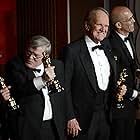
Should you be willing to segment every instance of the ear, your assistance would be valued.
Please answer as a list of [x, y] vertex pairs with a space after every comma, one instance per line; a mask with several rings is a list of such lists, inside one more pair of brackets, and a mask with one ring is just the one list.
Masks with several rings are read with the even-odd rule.
[[115, 25], [116, 28], [120, 29], [122, 27], [121, 22], [116, 22]]
[[88, 23], [86, 21], [84, 25], [86, 31], [89, 31], [90, 29], [90, 27]]

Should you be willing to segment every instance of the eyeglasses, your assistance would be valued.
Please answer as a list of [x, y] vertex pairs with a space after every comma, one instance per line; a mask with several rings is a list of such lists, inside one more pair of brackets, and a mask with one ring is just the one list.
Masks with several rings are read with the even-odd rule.
[[26, 51], [26, 56], [28, 57], [33, 56], [31, 57], [35, 60], [41, 59], [43, 56], [44, 55], [40, 55], [36, 54], [33, 52], [29, 50]]

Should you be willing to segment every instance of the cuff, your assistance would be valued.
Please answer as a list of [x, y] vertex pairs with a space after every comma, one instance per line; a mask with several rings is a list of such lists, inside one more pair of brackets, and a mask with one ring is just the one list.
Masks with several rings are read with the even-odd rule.
[[137, 90], [133, 90], [133, 93], [131, 98], [130, 99], [131, 101], [135, 99], [138, 95], [138, 91]]

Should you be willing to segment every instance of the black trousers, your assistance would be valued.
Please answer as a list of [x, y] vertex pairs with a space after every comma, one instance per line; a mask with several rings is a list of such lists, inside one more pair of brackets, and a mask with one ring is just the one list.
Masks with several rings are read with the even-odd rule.
[[135, 140], [140, 140], [140, 119], [136, 119], [135, 132]]
[[109, 140], [110, 132], [110, 128], [106, 114], [104, 110], [102, 110], [98, 112], [94, 112], [93, 115], [90, 127], [88, 131], [88, 140]]
[[112, 120], [111, 135], [111, 140], [134, 140], [134, 136], [135, 124], [135, 120], [133, 119], [114, 119]]
[[56, 128], [53, 121], [51, 120], [45, 120], [47, 121], [43, 121], [42, 124], [40, 131], [40, 140], [59, 140], [59, 139]]

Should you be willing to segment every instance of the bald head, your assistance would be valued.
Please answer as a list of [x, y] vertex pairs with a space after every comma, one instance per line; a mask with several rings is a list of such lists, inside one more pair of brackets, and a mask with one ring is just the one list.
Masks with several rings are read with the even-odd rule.
[[111, 24], [112, 24], [114, 29], [121, 34], [127, 36], [129, 33], [134, 31], [134, 26], [135, 20], [133, 16], [133, 14], [130, 9], [124, 6], [117, 6], [113, 8], [110, 15]]
[[125, 17], [130, 13], [131, 13], [130, 9], [126, 8], [128, 7], [122, 6], [117, 6], [113, 8], [110, 15], [111, 21], [111, 22], [113, 25], [118, 22], [121, 21], [125, 20]]

